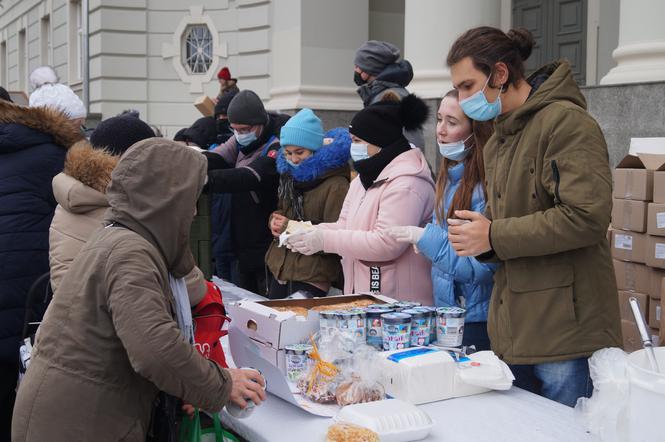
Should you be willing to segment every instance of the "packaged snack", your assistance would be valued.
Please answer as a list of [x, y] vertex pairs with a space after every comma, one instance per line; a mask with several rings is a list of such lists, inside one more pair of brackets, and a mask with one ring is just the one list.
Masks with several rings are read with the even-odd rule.
[[378, 358], [379, 352], [370, 346], [363, 345], [356, 348], [353, 354], [350, 365], [343, 370], [336, 392], [336, 398], [337, 402], [340, 406], [377, 401], [385, 398], [385, 391], [383, 386], [380, 381], [381, 375], [381, 371], [376, 370], [377, 364], [380, 362]]
[[302, 374], [297, 384], [302, 395], [310, 400], [319, 403], [332, 403], [336, 401], [335, 392], [338, 384], [337, 379], [339, 372], [338, 367], [332, 363], [323, 359], [315, 343], [313, 337], [311, 340], [312, 348], [310, 352], [310, 357], [313, 362], [308, 372]]

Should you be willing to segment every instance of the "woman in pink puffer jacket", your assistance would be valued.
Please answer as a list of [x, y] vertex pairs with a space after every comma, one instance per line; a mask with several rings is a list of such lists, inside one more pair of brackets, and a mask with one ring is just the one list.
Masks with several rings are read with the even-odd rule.
[[335, 253], [342, 257], [346, 294], [374, 292], [401, 300], [416, 301], [432, 306], [431, 262], [416, 253], [411, 245], [397, 242], [387, 234], [388, 227], [404, 225], [424, 226], [430, 220], [434, 207], [434, 184], [429, 167], [421, 150], [412, 147], [403, 135], [403, 129], [411, 130], [421, 127], [427, 117], [427, 105], [414, 95], [409, 95], [400, 102], [383, 101], [365, 108], [354, 116], [349, 128], [352, 138], [351, 154], [358, 177], [353, 180], [337, 222], [320, 224], [312, 231], [294, 234], [289, 238], [287, 246], [293, 250], [308, 255], [320, 252]]

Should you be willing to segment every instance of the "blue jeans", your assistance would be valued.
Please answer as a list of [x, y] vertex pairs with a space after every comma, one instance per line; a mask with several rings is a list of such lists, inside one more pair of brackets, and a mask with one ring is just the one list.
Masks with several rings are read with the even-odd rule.
[[571, 360], [531, 365], [511, 365], [510, 367], [516, 379], [513, 385], [568, 406], [574, 407], [579, 397], [591, 397], [593, 386], [589, 371], [588, 358], [580, 358]]
[[466, 323], [464, 326], [463, 340], [462, 345], [465, 346], [475, 345], [476, 351], [490, 350], [490, 342], [487, 330], [487, 322], [475, 322], [471, 323]]

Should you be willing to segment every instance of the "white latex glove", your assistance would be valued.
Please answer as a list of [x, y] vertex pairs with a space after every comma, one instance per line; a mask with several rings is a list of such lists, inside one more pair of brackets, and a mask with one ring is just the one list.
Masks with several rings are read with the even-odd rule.
[[390, 227], [387, 231], [388, 235], [398, 242], [405, 242], [416, 245], [422, 237], [424, 233], [425, 229], [420, 227], [412, 226], [398, 226], [396, 227]]
[[298, 232], [290, 235], [287, 241], [287, 248], [293, 251], [306, 255], [312, 255], [321, 251], [322, 251], [324, 246], [323, 231], [316, 229], [303, 232]]

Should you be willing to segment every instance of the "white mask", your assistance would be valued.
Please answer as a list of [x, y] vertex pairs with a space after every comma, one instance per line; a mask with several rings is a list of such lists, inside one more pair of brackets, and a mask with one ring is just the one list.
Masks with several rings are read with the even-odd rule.
[[368, 150], [368, 145], [365, 143], [351, 143], [350, 152], [352, 158], [354, 162], [362, 161], [363, 160], [369, 158]]
[[469, 135], [466, 139], [451, 143], [438, 143], [440, 154], [444, 157], [449, 160], [458, 162], [464, 160], [470, 151], [472, 146], [467, 147], [465, 143], [473, 135]]

